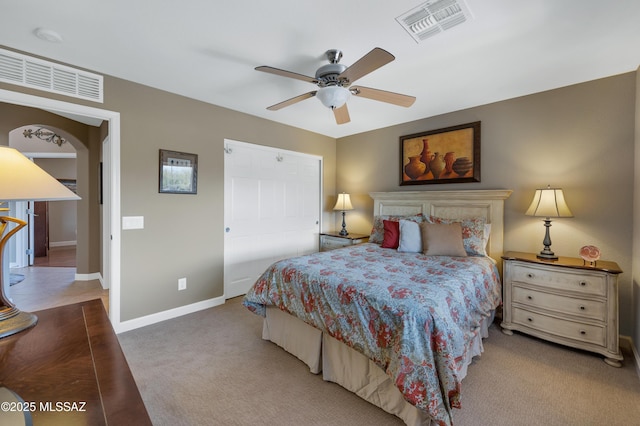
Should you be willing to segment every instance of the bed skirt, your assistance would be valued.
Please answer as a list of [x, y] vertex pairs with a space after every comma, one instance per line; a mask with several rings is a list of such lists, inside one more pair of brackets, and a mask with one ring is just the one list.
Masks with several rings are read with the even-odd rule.
[[[337, 340], [293, 316], [273, 307], [267, 307], [263, 328], [262, 338], [271, 341], [295, 356], [308, 365], [312, 373], [317, 374], [322, 372], [324, 380], [336, 383], [385, 411], [398, 417], [411, 426], [424, 426], [432, 424], [428, 414], [407, 402], [400, 391], [395, 386], [391, 378], [379, 367], [363, 355]], [[472, 341], [460, 373], [461, 380], [466, 376], [468, 366], [474, 357], [483, 353], [482, 338], [488, 337], [488, 329], [493, 321], [493, 315], [483, 322], [480, 331]]]
[[310, 370], [313, 374], [319, 374], [322, 370], [322, 332], [314, 327], [310, 326], [299, 319], [274, 307], [267, 307], [265, 320], [263, 322], [263, 329], [262, 338], [270, 341], [276, 344], [295, 356], [309, 366]]

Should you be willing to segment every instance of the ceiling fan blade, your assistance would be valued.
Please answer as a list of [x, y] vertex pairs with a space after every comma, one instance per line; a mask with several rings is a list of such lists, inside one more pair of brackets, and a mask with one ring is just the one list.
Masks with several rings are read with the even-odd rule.
[[312, 77], [300, 74], [293, 72], [271, 67], [267, 66], [260, 66], [255, 68], [255, 70], [281, 76], [286, 77], [292, 78], [316, 84], [318, 83], [318, 80]]
[[345, 87], [354, 82], [358, 79], [366, 75], [388, 63], [394, 60], [395, 58], [392, 54], [380, 48], [375, 48], [368, 53], [341, 73], [337, 78], [342, 81]]
[[346, 102], [344, 105], [338, 108], [334, 108], [333, 110], [337, 125], [344, 124], [350, 122], [350, 118]]
[[299, 102], [306, 99], [316, 96], [317, 91], [312, 91], [307, 93], [306, 93], [292, 98], [274, 105], [267, 107], [268, 110], [275, 111]]
[[400, 106], [409, 107], [414, 103], [416, 99], [415, 97], [387, 91], [359, 86], [354, 86], [349, 89], [353, 95], [362, 97], [378, 101], [389, 103]]

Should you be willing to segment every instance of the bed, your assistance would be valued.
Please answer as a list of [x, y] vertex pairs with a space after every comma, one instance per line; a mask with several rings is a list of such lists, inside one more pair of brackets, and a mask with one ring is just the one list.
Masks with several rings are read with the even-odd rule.
[[[482, 353], [482, 341], [493, 318], [493, 312], [500, 303], [499, 259], [502, 253], [504, 200], [512, 193], [507, 190], [470, 190], [466, 191], [411, 191], [370, 193], [374, 203], [374, 219], [373, 242], [325, 252], [283, 260], [274, 264], [259, 278], [243, 300], [244, 305], [254, 313], [264, 316], [263, 338], [272, 341], [305, 362], [312, 372], [340, 385], [386, 411], [399, 417], [408, 425], [453, 424], [453, 409], [460, 407], [460, 386], [473, 357]], [[471, 256], [433, 256], [383, 247], [380, 243], [380, 227], [381, 217], [407, 226], [425, 222], [476, 224], [484, 230], [481, 252]]]

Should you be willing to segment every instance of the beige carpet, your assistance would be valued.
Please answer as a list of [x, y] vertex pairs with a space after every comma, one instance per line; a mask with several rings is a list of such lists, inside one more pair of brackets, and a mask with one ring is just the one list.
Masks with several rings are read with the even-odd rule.
[[[402, 421], [365, 402], [353, 394], [310, 373], [304, 364], [275, 345], [261, 339], [261, 319], [243, 308], [239, 297], [222, 306], [118, 335], [154, 425], [403, 425]], [[573, 350], [522, 335], [506, 336], [494, 324], [485, 343], [485, 353], [475, 361], [463, 383], [462, 409], [454, 412], [456, 426], [500, 425], [640, 425], [640, 382], [629, 354], [625, 353], [624, 368], [618, 369], [607, 366], [600, 356]]]

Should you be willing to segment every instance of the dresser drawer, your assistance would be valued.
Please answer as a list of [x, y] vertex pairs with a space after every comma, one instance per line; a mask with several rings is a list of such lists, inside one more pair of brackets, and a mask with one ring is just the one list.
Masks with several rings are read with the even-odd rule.
[[567, 338], [582, 342], [592, 343], [601, 346], [605, 346], [605, 328], [600, 326], [575, 322], [552, 317], [514, 307], [513, 310], [513, 322], [521, 325], [565, 338]]
[[552, 294], [514, 285], [512, 296], [513, 302], [528, 306], [546, 309], [560, 313], [564, 313], [597, 320], [605, 322], [606, 318], [606, 303], [601, 300], [588, 300], [567, 296]]
[[351, 245], [351, 241], [349, 240], [334, 238], [324, 236], [322, 237], [321, 246], [323, 251], [336, 249], [339, 248], [346, 247]]
[[505, 334], [510, 335], [518, 331], [572, 347], [599, 353], [605, 356], [605, 363], [619, 368], [623, 359], [619, 346], [618, 315], [618, 275], [623, 272], [615, 262], [603, 261], [587, 266], [581, 258], [560, 257], [553, 261], [538, 258], [535, 253], [508, 252], [501, 257], [504, 261], [503, 300], [503, 318], [501, 326]]
[[320, 251], [326, 251], [358, 244], [365, 243], [368, 239], [367, 235], [354, 234], [350, 234], [347, 236], [330, 235], [326, 234], [320, 234]]
[[591, 295], [606, 296], [607, 292], [606, 279], [604, 275], [589, 274], [582, 271], [578, 271], [574, 272], [568, 268], [562, 269], [548, 269], [534, 265], [526, 265], [514, 264], [512, 270], [512, 280], [516, 282], [526, 283], [548, 288], [559, 290], [566, 290]]

